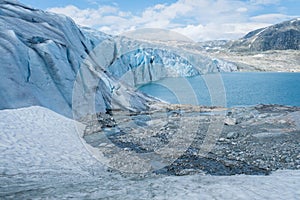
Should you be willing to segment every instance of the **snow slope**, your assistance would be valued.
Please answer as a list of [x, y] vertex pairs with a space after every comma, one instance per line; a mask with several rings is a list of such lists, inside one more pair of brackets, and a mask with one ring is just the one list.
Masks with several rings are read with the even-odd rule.
[[[244, 175], [236, 176], [205, 176], [201, 174], [175, 177], [176, 176], [151, 175], [143, 176], [131, 174], [123, 175], [113, 172], [108, 172], [104, 166], [93, 158], [84, 147], [77, 134], [74, 121], [41, 107], [31, 107], [27, 108], [0, 111], [0, 198], [27, 199], [64, 199], [68, 198], [85, 199], [189, 199], [297, 199], [300, 195], [300, 171], [278, 171], [269, 176], [248, 176]], [[79, 131], [85, 126], [79, 125]]]

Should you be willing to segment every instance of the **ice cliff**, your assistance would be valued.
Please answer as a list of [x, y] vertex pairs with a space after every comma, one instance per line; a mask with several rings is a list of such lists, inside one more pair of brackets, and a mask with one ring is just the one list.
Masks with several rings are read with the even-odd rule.
[[171, 52], [165, 50], [148, 48], [146, 49], [137, 49], [120, 56], [113, 64], [108, 67], [109, 72], [114, 76], [118, 78], [122, 78], [122, 76], [131, 76], [127, 79], [134, 81], [132, 82], [128, 81], [126, 82], [133, 86], [146, 83], [152, 81], [156, 81], [162, 78], [167, 77], [173, 77], [192, 76], [199, 75], [199, 71], [192, 66], [187, 60]]

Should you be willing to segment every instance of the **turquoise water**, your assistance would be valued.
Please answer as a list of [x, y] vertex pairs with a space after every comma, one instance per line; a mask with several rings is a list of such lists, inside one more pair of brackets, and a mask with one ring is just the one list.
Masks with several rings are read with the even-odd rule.
[[[296, 106], [300, 106], [300, 73], [248, 73], [239, 72], [235, 73], [221, 73], [221, 80], [216, 80], [216, 83], [222, 81], [226, 95], [222, 95], [218, 98], [224, 98], [227, 106], [229, 107], [254, 105], [259, 104], [275, 104]], [[168, 78], [141, 86], [137, 89], [149, 95], [153, 96], [171, 103], [188, 103], [202, 105], [217, 105], [212, 103], [211, 96], [205, 81], [207, 76], [199, 76], [187, 78]], [[215, 89], [210, 86], [209, 88], [215, 90]], [[216, 91], [218, 92], [222, 94], [222, 92]]]

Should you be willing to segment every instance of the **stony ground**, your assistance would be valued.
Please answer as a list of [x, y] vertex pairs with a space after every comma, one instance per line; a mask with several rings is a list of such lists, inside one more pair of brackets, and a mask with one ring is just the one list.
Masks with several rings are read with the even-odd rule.
[[[282, 168], [289, 168], [288, 162], [294, 167], [299, 153], [298, 145], [293, 148], [293, 144], [298, 144], [299, 126], [299, 109], [276, 106], [263, 106], [234, 109], [230, 112], [222, 113], [222, 109], [209, 109], [173, 106], [163, 112], [152, 112], [140, 114], [126, 113], [116, 113], [99, 116], [100, 125], [90, 118], [85, 120], [90, 123], [88, 128], [43, 107], [33, 107], [0, 111], [0, 199], [176, 199], [299, 199], [300, 175], [300, 170], [280, 170], [273, 172], [269, 176], [261, 175], [212, 176], [208, 174], [221, 174], [240, 173], [250, 169], [248, 174], [265, 174], [269, 170], [255, 162], [259, 157], [266, 163], [272, 163], [259, 154], [263, 150], [262, 154], [270, 157], [274, 155], [275, 159], [281, 155], [287, 155], [294, 160], [275, 160]], [[157, 163], [151, 163], [156, 173], [139, 174], [121, 173], [114, 168], [108, 168], [96, 160], [88, 150], [100, 150], [108, 156], [114, 155], [109, 150], [116, 150], [116, 144], [120, 149], [124, 149], [123, 160], [134, 161], [128, 152], [138, 152], [140, 157], [149, 155]], [[161, 161], [168, 161], [168, 157], [174, 156], [175, 163], [160, 168], [158, 154], [162, 157]], [[83, 129], [86, 133], [85, 139], [96, 148], [88, 149], [80, 139]], [[249, 161], [238, 161], [237, 156], [229, 155], [238, 152]], [[144, 135], [142, 131], [131, 132], [131, 127], [147, 130]], [[217, 118], [225, 114], [221, 127]], [[275, 150], [263, 148], [263, 144], [270, 146]], [[111, 163], [116, 164], [123, 159], [118, 159]], [[199, 146], [204, 138], [206, 145]], [[100, 133], [108, 135], [99, 139]], [[251, 143], [244, 146], [243, 140]], [[169, 143], [169, 149], [162, 147]], [[207, 134], [207, 130], [211, 130], [213, 134]], [[187, 136], [191, 136], [192, 140], [186, 140]], [[164, 150], [166, 154], [160, 154], [160, 150]], [[212, 137], [202, 138], [204, 134]], [[209, 121], [213, 122], [213, 126], [209, 126]], [[180, 132], [188, 129], [192, 132]], [[197, 153], [196, 148], [203, 149]], [[212, 153], [204, 153], [209, 149]], [[272, 129], [277, 123], [276, 130]], [[237, 128], [244, 126], [244, 130]], [[254, 156], [250, 160], [248, 156]]]
[[[114, 112], [109, 114], [99, 115], [93, 120], [86, 120], [87, 126], [84, 137], [87, 143], [102, 152], [105, 158], [110, 158], [115, 154], [119, 154], [122, 159], [111, 159], [108, 165], [114, 170], [120, 170], [120, 166], [125, 171], [134, 169], [139, 170], [145, 169], [160, 174], [184, 175], [197, 173], [216, 175], [224, 175], [245, 174], [256, 175], [260, 174], [267, 175], [271, 172], [280, 169], [300, 169], [300, 107], [288, 107], [273, 105], [259, 105], [254, 107], [226, 109], [216, 108], [207, 108], [173, 105], [163, 110], [140, 113], [130, 113]], [[132, 162], [133, 153], [138, 160], [136, 166]]]

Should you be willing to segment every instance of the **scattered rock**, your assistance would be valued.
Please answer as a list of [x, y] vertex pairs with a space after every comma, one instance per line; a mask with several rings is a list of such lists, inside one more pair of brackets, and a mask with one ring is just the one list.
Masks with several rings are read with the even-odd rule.
[[201, 170], [197, 169], [185, 169], [181, 170], [175, 175], [180, 176], [189, 175], [198, 174], [205, 175], [205, 172]]
[[284, 133], [278, 132], [261, 132], [263, 133], [258, 133], [253, 135], [254, 137], [259, 138], [263, 138], [274, 137], [278, 137], [282, 135]]
[[239, 136], [240, 135], [236, 132], [229, 132], [226, 137], [228, 139], [237, 139]]
[[[160, 174], [179, 175], [179, 176], [200, 173], [215, 175], [254, 174], [267, 174], [271, 171], [282, 169], [299, 169], [300, 163], [300, 135], [295, 123], [283, 123], [284, 121], [288, 122], [291, 118], [291, 114], [300, 109], [296, 107], [260, 106], [256, 107], [238, 108], [233, 109], [229, 117], [227, 116], [224, 122], [228, 126], [223, 126], [222, 133], [218, 136], [216, 144], [212, 143], [213, 149], [205, 154], [200, 154], [204, 139], [206, 136], [210, 121], [206, 114], [201, 115], [200, 111], [184, 112], [177, 116], [169, 116], [163, 119], [160, 112], [155, 112], [149, 115], [149, 119], [139, 114], [131, 116], [125, 115], [123, 116], [119, 115], [116, 121], [121, 124], [115, 127], [102, 126], [105, 124], [110, 124], [114, 120], [107, 116], [103, 116], [94, 123], [88, 120], [84, 139], [95, 148], [99, 148], [104, 151], [104, 155], [108, 156], [114, 153], [114, 146], [116, 146], [124, 151], [124, 153], [134, 152], [147, 154], [165, 147], [169, 144], [168, 153], [164, 154], [169, 156], [177, 161], [155, 172]], [[145, 126], [137, 127], [132, 126], [132, 118], [137, 119], [145, 119]], [[193, 130], [193, 122], [197, 122], [198, 131], [192, 138], [187, 137], [189, 130]], [[97, 123], [103, 130], [89, 135], [89, 133], [99, 129], [95, 126]], [[191, 142], [188, 148], [184, 144], [187, 142]], [[110, 140], [111, 144], [107, 143], [106, 139]], [[98, 124], [100, 120], [104, 124]], [[179, 150], [184, 153], [176, 153]], [[184, 125], [179, 124], [180, 120]], [[282, 123], [278, 123], [281, 119]]]
[[233, 125], [237, 124], [237, 122], [235, 118], [232, 118], [226, 117], [224, 121], [225, 126], [226, 125], [230, 125], [228, 126]]
[[102, 143], [98, 146], [100, 147], [104, 147], [108, 145], [107, 143]]

